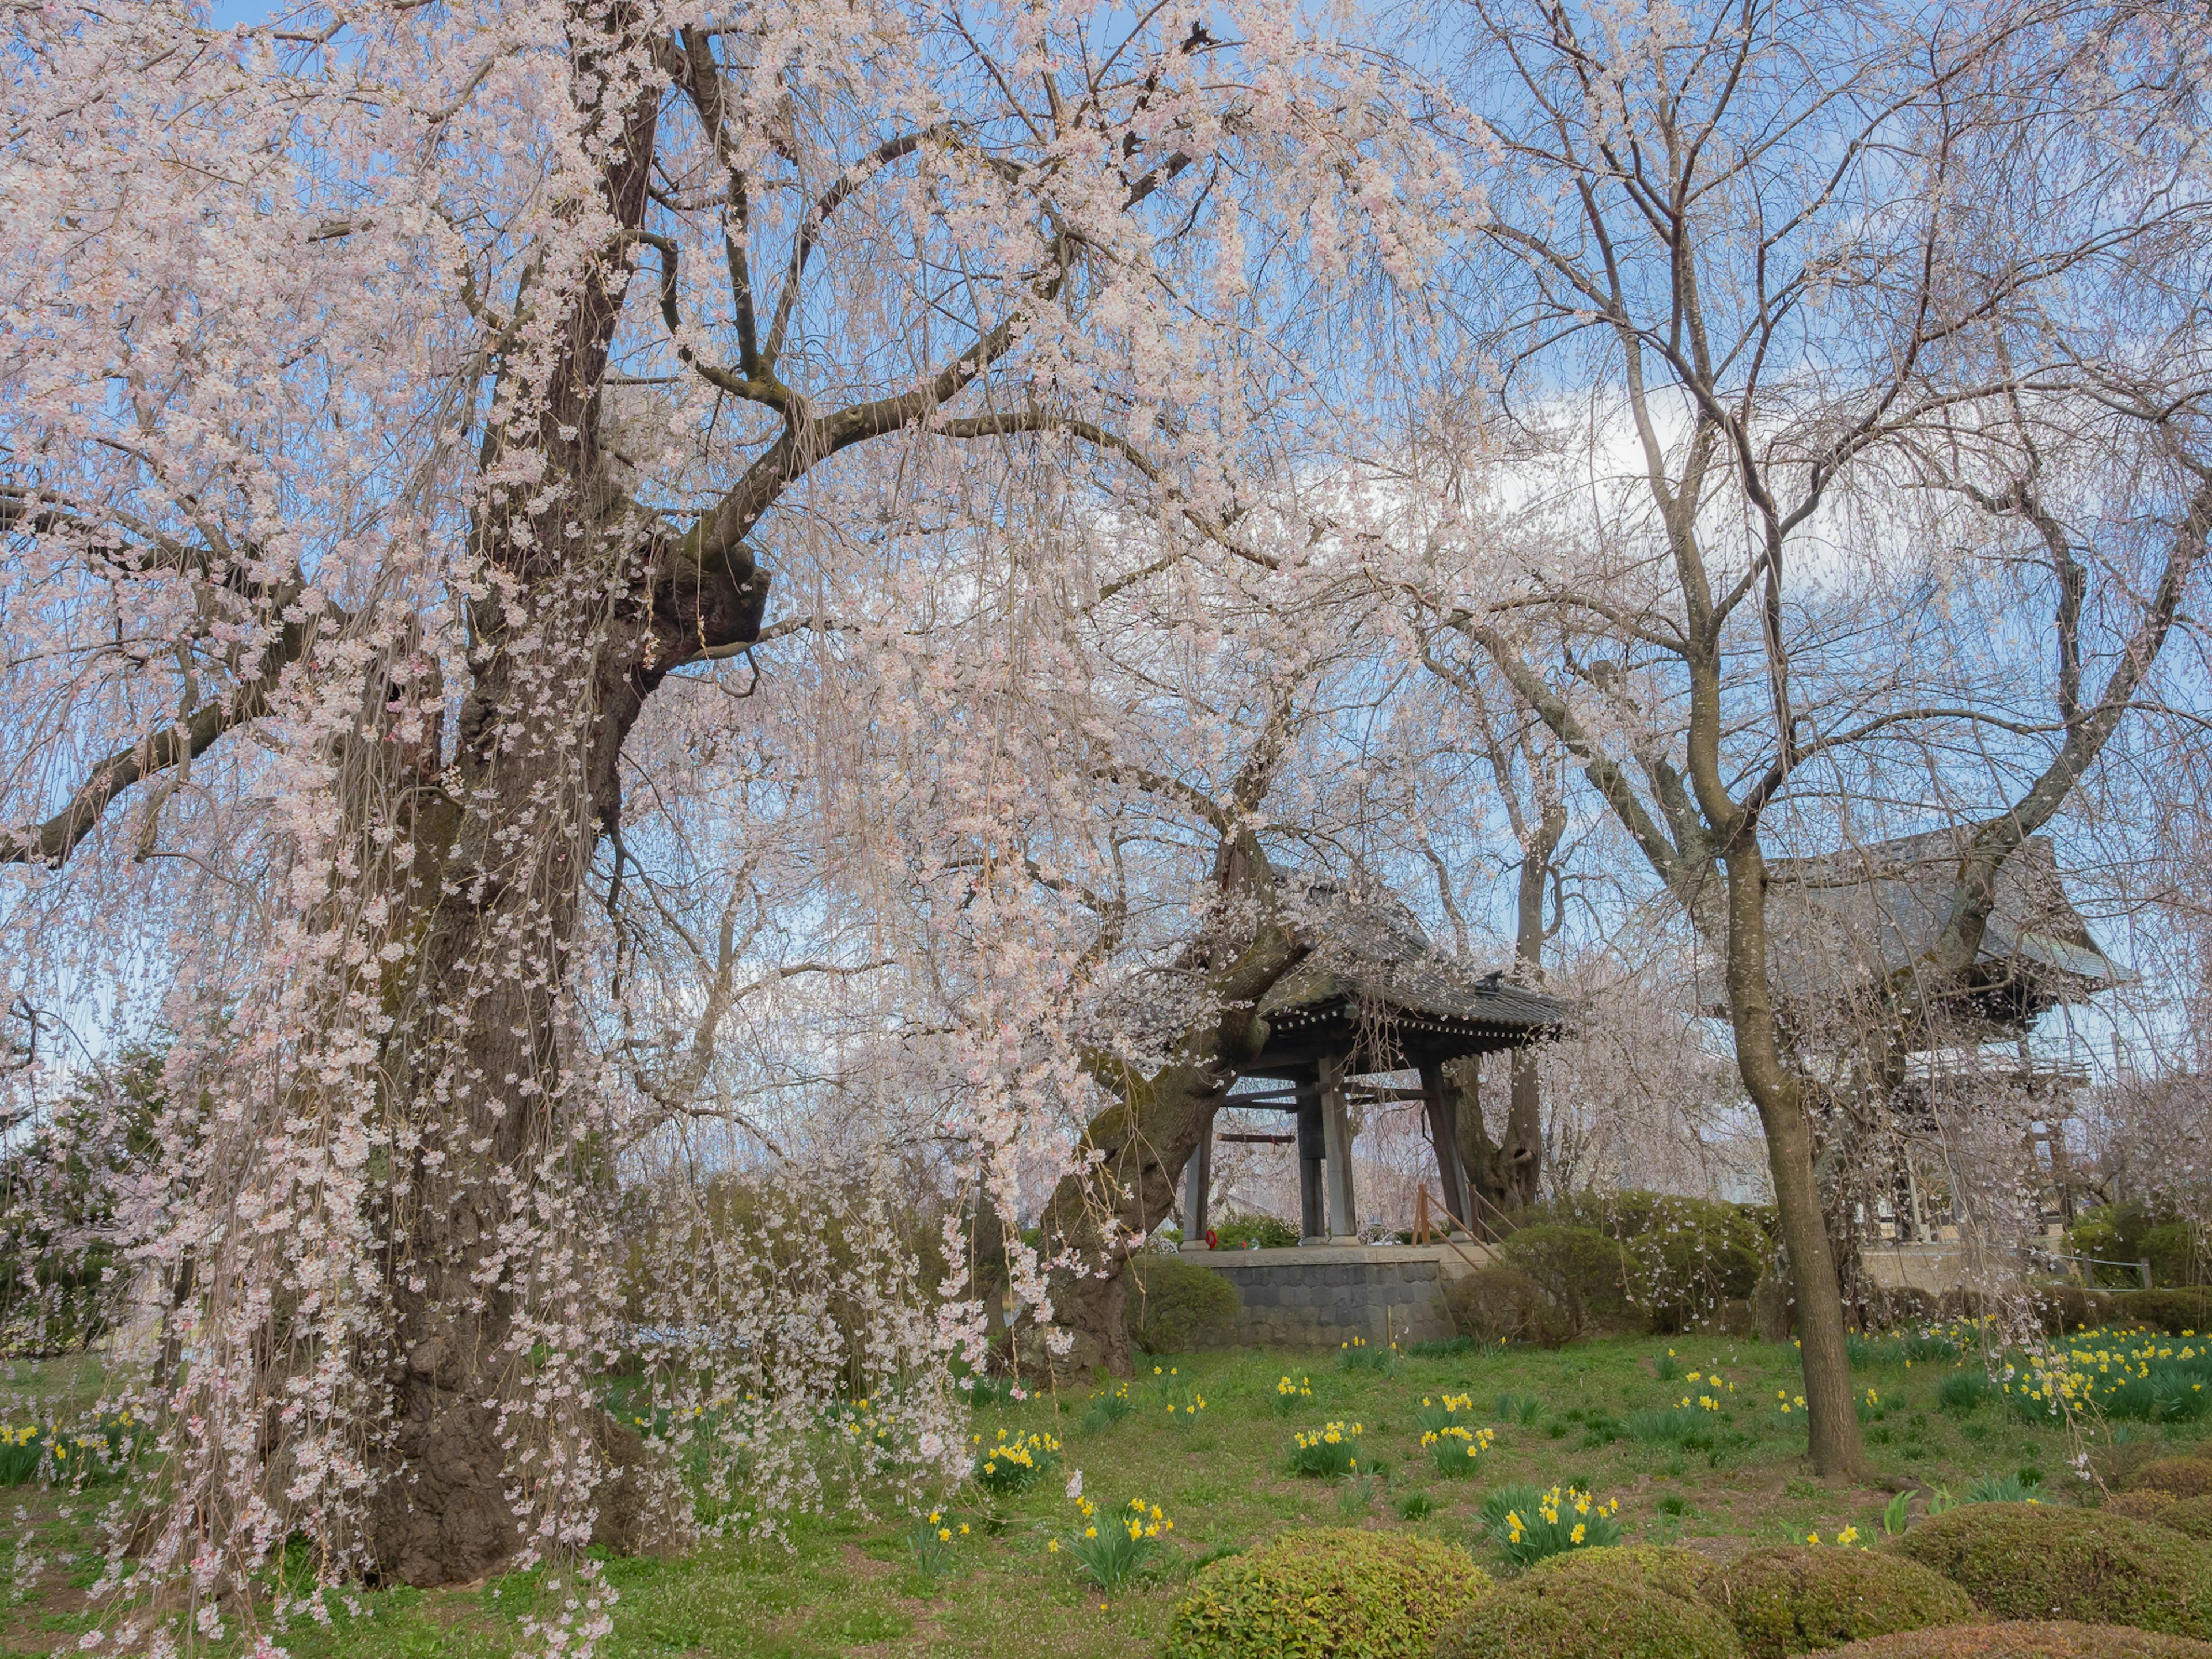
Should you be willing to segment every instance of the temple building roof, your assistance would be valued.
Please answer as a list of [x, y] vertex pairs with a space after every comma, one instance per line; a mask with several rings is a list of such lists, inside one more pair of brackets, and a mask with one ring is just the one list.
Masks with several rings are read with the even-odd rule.
[[1570, 1006], [1558, 998], [1505, 982], [1501, 971], [1480, 975], [1434, 945], [1406, 902], [1386, 889], [1308, 879], [1301, 887], [1304, 908], [1299, 925], [1316, 941], [1312, 953], [1261, 999], [1258, 1012], [1269, 1021], [1270, 1036], [1260, 1058], [1243, 1069], [1250, 1076], [1292, 1076], [1326, 1056], [1343, 1057], [1355, 1073], [1402, 1069], [1471, 1054], [1525, 1046], [1556, 1036], [1570, 1020]]
[[[1805, 1010], [1844, 1006], [1867, 998], [1882, 981], [1925, 959], [1943, 931], [1962, 849], [1962, 841], [1948, 829], [1770, 865], [1766, 911], [1771, 983], [1780, 998]], [[1986, 1038], [2021, 1034], [2049, 1008], [2129, 982], [2134, 976], [2100, 946], [2063, 890], [2051, 841], [2030, 837], [2000, 866], [1994, 906], [1969, 983], [1968, 1018]]]

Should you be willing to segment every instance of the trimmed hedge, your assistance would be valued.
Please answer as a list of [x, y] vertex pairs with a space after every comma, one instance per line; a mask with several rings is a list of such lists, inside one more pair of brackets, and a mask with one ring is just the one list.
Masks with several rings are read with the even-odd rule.
[[[1568, 1570], [1532, 1572], [1445, 1627], [1437, 1640], [1433, 1659], [1741, 1659], [1742, 1649], [1729, 1620], [1713, 1608], [1638, 1581], [1632, 1571], [1615, 1578], [1602, 1571]], [[1590, 1559], [1609, 1553], [1592, 1550]]]
[[1188, 1352], [1200, 1328], [1234, 1319], [1241, 1307], [1241, 1297], [1234, 1284], [1222, 1274], [1170, 1255], [1147, 1253], [1132, 1257], [1127, 1264], [1125, 1322], [1131, 1341], [1144, 1352], [1157, 1354]]
[[[2212, 1544], [2212, 1496], [2173, 1499], [2158, 1506], [2142, 1518], [2200, 1541]], [[2105, 1507], [2110, 1510], [2130, 1497], [2146, 1498], [2170, 1498], [2170, 1494], [2146, 1492], [2124, 1495]]]
[[2172, 1492], [2156, 1490], [2124, 1492], [2116, 1494], [2099, 1506], [2100, 1512], [2136, 1521], [2159, 1522], [2162, 1511], [2181, 1500]]
[[1490, 1603], [1491, 1580], [1460, 1550], [1414, 1536], [1343, 1528], [1312, 1528], [1285, 1531], [1264, 1549], [1218, 1562], [1197, 1572], [1175, 1612], [1163, 1659], [1427, 1659], [1440, 1629], [1455, 1617]]
[[2167, 1334], [2178, 1336], [2189, 1330], [2202, 1334], [2212, 1330], [2212, 1290], [2155, 1289], [2116, 1293], [2112, 1299], [2116, 1305], [2115, 1322], [2139, 1324], [2161, 1329]]
[[2015, 1622], [1951, 1627], [1877, 1638], [1832, 1650], [1826, 1659], [2212, 1659], [2212, 1644], [2126, 1627], [2064, 1622]]
[[2127, 1483], [2130, 1491], [2167, 1492], [2179, 1499], [2212, 1496], [2212, 1459], [2197, 1456], [2166, 1456], [2147, 1462], [2134, 1472]]
[[1977, 1615], [1973, 1602], [1958, 1585], [1925, 1567], [1849, 1548], [1782, 1546], [1753, 1551], [1719, 1569], [1705, 1585], [1705, 1598], [1730, 1616], [1749, 1659], [1778, 1659], [1878, 1635], [1971, 1622]]
[[2101, 1327], [2122, 1317], [2122, 1299], [2112, 1292], [2086, 1290], [2069, 1284], [2042, 1286], [2033, 1292], [2030, 1304], [2045, 1334], [2058, 1334]]
[[1694, 1602], [1705, 1599], [1705, 1588], [1715, 1570], [1711, 1564], [1689, 1551], [1642, 1545], [1626, 1545], [1575, 1550], [1544, 1559], [1516, 1583], [1516, 1588], [1556, 1579], [1584, 1578], [1656, 1591]]
[[2212, 1547], [2161, 1527], [2094, 1511], [2029, 1504], [1990, 1503], [1964, 1504], [1916, 1525], [1894, 1547], [1902, 1555], [1954, 1581], [1985, 1610], [2001, 1619], [2054, 1618], [2113, 1624], [2198, 1638], [2212, 1638]]

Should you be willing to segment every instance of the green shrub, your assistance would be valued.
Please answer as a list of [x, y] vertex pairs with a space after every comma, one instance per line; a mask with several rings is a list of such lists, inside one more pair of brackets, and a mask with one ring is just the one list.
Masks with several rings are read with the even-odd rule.
[[2119, 1311], [2119, 1300], [2108, 1291], [2086, 1291], [2076, 1285], [2057, 1285], [2040, 1287], [2032, 1293], [2031, 1306], [2043, 1330], [2048, 1334], [2060, 1334], [2096, 1328], [2110, 1322]]
[[2212, 1273], [2212, 1246], [2209, 1246], [2203, 1231], [2185, 1221], [2172, 1220], [2149, 1229], [2143, 1237], [2142, 1255], [2151, 1261], [2154, 1286], [2203, 1286]]
[[1127, 1265], [1126, 1323], [1132, 1343], [1148, 1354], [1188, 1352], [1200, 1329], [1233, 1321], [1242, 1304], [1237, 1287], [1223, 1274], [1173, 1256], [1147, 1253], [1133, 1257]]
[[1267, 1249], [1296, 1247], [1301, 1240], [1297, 1228], [1271, 1215], [1234, 1212], [1218, 1223], [1213, 1230], [1218, 1249], [1240, 1249], [1250, 1247]]
[[2212, 1266], [2212, 1253], [2197, 1230], [2171, 1209], [2134, 1201], [2100, 1206], [2085, 1213], [2067, 1235], [2071, 1251], [2097, 1260], [2101, 1263], [2094, 1271], [2100, 1284], [2122, 1289], [2140, 1283], [2137, 1262], [2150, 1261], [2154, 1283], [2163, 1287], [2203, 1285]]
[[1936, 1293], [1911, 1287], [1886, 1287], [1869, 1285], [1863, 1308], [1870, 1328], [1892, 1332], [1906, 1332], [1937, 1322], [1941, 1317], [1941, 1298]]
[[1163, 1659], [1428, 1659], [1440, 1627], [1487, 1599], [1491, 1582], [1459, 1549], [1406, 1534], [1332, 1528], [1286, 1531], [1266, 1549], [1217, 1562], [1196, 1573], [1172, 1618]]
[[1627, 1301], [1656, 1331], [1676, 1331], [1715, 1315], [1724, 1302], [1750, 1297], [1771, 1255], [1771, 1231], [1753, 1207], [1638, 1191], [1584, 1193], [1548, 1206], [1547, 1219], [1589, 1229], [1624, 1247], [1621, 1286]]
[[1983, 1504], [1959, 1506], [1921, 1522], [1892, 1547], [1906, 1558], [1952, 1579], [1990, 1613], [2006, 1619], [2056, 1618], [2126, 1625], [2203, 1638], [2212, 1636], [2212, 1548], [2168, 1529], [2094, 1511], [2029, 1504]]
[[1534, 1283], [1540, 1297], [1540, 1313], [1558, 1340], [1565, 1340], [1593, 1330], [1634, 1328], [1644, 1322], [1628, 1300], [1626, 1286], [1626, 1254], [1620, 1244], [1591, 1228], [1541, 1223], [1521, 1228], [1498, 1247], [1507, 1264]]
[[1657, 1591], [1693, 1601], [1704, 1600], [1706, 1584], [1714, 1570], [1711, 1564], [1688, 1551], [1632, 1544], [1583, 1550], [1553, 1557], [1533, 1566], [1518, 1584], [1549, 1582], [1564, 1577], [1588, 1578]]
[[1447, 1282], [1442, 1296], [1455, 1329], [1477, 1342], [1540, 1341], [1549, 1333], [1543, 1293], [1529, 1275], [1511, 1267], [1485, 1267]]
[[1778, 1659], [1888, 1632], [1966, 1622], [1976, 1615], [1972, 1602], [1957, 1585], [1926, 1568], [1847, 1547], [1786, 1547], [1753, 1551], [1716, 1571], [1705, 1586], [1705, 1598], [1731, 1618], [1748, 1659]]
[[2185, 1332], [2212, 1333], [2212, 1290], [2153, 1289], [2118, 1294], [2113, 1299], [2118, 1310], [2116, 1322], [2136, 1324], [2164, 1331], [2166, 1334], [2179, 1336]]
[[2166, 1492], [2182, 1499], [2212, 1496], [2212, 1460], [2198, 1457], [2166, 1457], [2152, 1460], [2136, 1470], [2128, 1482], [2130, 1490]]
[[1879, 1637], [1832, 1650], [1826, 1659], [2212, 1659], [2212, 1644], [2120, 1626], [2055, 1621], [1968, 1625]]
[[1711, 1607], [1630, 1577], [1613, 1577], [1601, 1572], [1532, 1573], [1446, 1626], [1437, 1639], [1433, 1659], [1741, 1659], [1741, 1647], [1728, 1619]]

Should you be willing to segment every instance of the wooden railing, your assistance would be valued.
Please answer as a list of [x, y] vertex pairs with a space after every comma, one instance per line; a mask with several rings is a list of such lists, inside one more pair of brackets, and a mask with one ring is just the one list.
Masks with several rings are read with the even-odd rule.
[[[1425, 1187], [1417, 1188], [1413, 1240], [1416, 1244], [1440, 1243], [1454, 1249], [1469, 1267], [1478, 1268], [1491, 1265], [1486, 1259], [1474, 1255], [1461, 1240], [1462, 1235], [1471, 1239], [1474, 1231], [1453, 1214], [1443, 1203], [1433, 1200]], [[1440, 1231], [1432, 1224], [1431, 1215], [1441, 1216], [1451, 1231]]]

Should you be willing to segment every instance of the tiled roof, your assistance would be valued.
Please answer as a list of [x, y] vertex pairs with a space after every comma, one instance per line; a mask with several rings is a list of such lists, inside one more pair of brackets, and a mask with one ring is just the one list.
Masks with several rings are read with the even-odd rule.
[[[1807, 1001], [1842, 998], [1924, 957], [1942, 934], [1963, 848], [1950, 830], [1940, 830], [1808, 858], [1776, 860], [1770, 866], [1767, 915], [1771, 981], [1784, 995]], [[2051, 842], [2031, 836], [2000, 866], [1994, 905], [1976, 967], [1978, 978], [2032, 980], [2052, 1000], [2073, 1001], [2132, 980], [2133, 975], [2103, 951], [2064, 893]]]
[[1404, 902], [1383, 888], [1355, 889], [1332, 882], [1291, 878], [1285, 881], [1298, 926], [1317, 942], [1311, 954], [1261, 1000], [1258, 1011], [1280, 1030], [1346, 1006], [1371, 1019], [1411, 1017], [1526, 1030], [1559, 1026], [1569, 1017], [1569, 1006], [1555, 997], [1504, 982], [1500, 974], [1480, 975], [1436, 948]]

